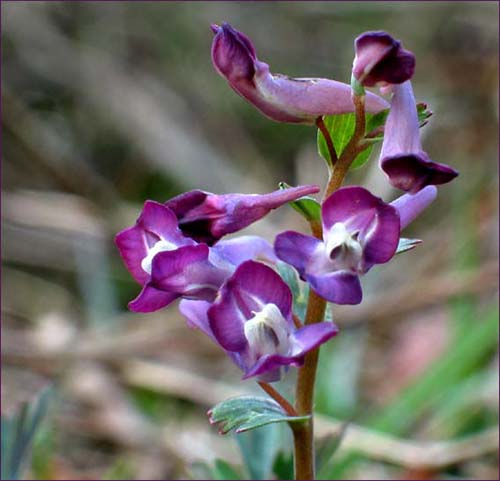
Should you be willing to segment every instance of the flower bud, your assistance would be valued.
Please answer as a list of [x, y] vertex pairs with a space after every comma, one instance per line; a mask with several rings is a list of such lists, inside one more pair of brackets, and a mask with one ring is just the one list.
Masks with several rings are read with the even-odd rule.
[[355, 57], [353, 65], [353, 75], [363, 86], [370, 87], [380, 84], [384, 85], [389, 84], [399, 84], [411, 78], [413, 75], [415, 67], [415, 58], [412, 52], [406, 50], [401, 47], [401, 43], [385, 32], [381, 31], [375, 31], [371, 32], [366, 32], [355, 39]]
[[[258, 60], [253, 45], [247, 36], [225, 23], [221, 26], [211, 25], [215, 35], [212, 46], [212, 60], [216, 70], [227, 79], [231, 88], [251, 103], [265, 115], [273, 120], [283, 122], [313, 124], [319, 116], [348, 113], [355, 111], [351, 96], [351, 87], [347, 84], [328, 79], [316, 78], [291, 78], [284, 75], [271, 73], [267, 64]], [[388, 104], [384, 99], [372, 93], [366, 93], [366, 111], [372, 113], [376, 113], [387, 108]]]
[[458, 176], [458, 171], [444, 164], [433, 162], [422, 148], [420, 137], [418, 118], [414, 95], [410, 80], [401, 84], [393, 86], [393, 96], [391, 102], [391, 109], [386, 122], [383, 143], [380, 156], [380, 166], [387, 176], [390, 183], [395, 187], [413, 194], [428, 185], [437, 185], [449, 182]]

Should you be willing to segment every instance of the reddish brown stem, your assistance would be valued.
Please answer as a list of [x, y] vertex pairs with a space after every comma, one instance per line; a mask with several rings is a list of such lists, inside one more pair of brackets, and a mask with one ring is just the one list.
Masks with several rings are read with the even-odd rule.
[[[306, 423], [301, 423], [293, 428], [294, 442], [294, 456], [295, 480], [313, 480], [315, 475], [315, 466], [313, 436], [313, 409], [314, 389], [319, 353], [319, 347], [306, 355], [303, 367], [299, 370], [296, 389], [296, 410], [299, 415], [311, 415], [310, 420]], [[324, 199], [341, 187], [350, 166], [360, 151], [366, 147], [362, 144], [365, 134], [366, 125], [365, 110], [365, 97], [353, 95], [356, 119], [355, 130], [340, 158], [336, 159], [334, 170], [330, 172], [329, 180], [325, 190]], [[324, 318], [326, 307], [326, 301], [310, 289], [305, 320], [305, 325], [322, 322]], [[322, 227], [320, 222], [311, 223], [311, 229], [315, 237], [322, 240]], [[319, 118], [316, 125], [323, 132], [324, 123]]]
[[318, 117], [316, 121], [316, 125], [321, 132], [326, 143], [330, 157], [329, 167], [332, 168], [334, 167], [337, 161], [337, 154], [335, 149], [329, 132], [324, 122], [323, 117]]
[[285, 411], [289, 416], [297, 416], [297, 412], [293, 406], [276, 390], [269, 384], [262, 382], [258, 382], [259, 386], [279, 404]]

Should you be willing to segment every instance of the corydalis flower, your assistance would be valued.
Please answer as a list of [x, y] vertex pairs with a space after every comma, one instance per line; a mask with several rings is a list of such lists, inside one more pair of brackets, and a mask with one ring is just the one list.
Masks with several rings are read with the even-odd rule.
[[415, 58], [412, 52], [406, 50], [401, 47], [401, 42], [395, 39], [387, 33], [382, 31], [365, 32], [355, 39], [355, 58], [353, 64], [353, 76], [363, 85], [369, 87], [376, 85], [399, 84], [411, 78], [413, 75], [415, 67]]
[[373, 265], [388, 262], [396, 252], [401, 230], [434, 200], [437, 188], [430, 186], [414, 196], [406, 195], [391, 204], [387, 204], [364, 188], [352, 186], [339, 189], [322, 204], [323, 241], [307, 235], [291, 231], [284, 232], [276, 237], [275, 250], [278, 257], [296, 268], [302, 279], [307, 281], [315, 292], [329, 301], [339, 304], [358, 304], [363, 299], [359, 276], [367, 272]]
[[[267, 64], [258, 60], [254, 46], [247, 36], [225, 23], [221, 26], [211, 25], [215, 36], [212, 46], [212, 61], [217, 71], [228, 80], [229, 84], [237, 93], [245, 98], [265, 115], [274, 120], [284, 122], [313, 124], [319, 116], [325, 115], [349, 113], [355, 111], [351, 96], [351, 86], [333, 80], [318, 78], [291, 78], [284, 75], [271, 73]], [[376, 113], [388, 107], [385, 100], [372, 93], [366, 93], [366, 108], [369, 113]]]
[[392, 87], [393, 93], [390, 112], [385, 125], [383, 143], [380, 155], [380, 167], [386, 174], [391, 185], [410, 193], [415, 193], [427, 185], [437, 185], [449, 182], [459, 174], [456, 170], [444, 164], [433, 162], [422, 148], [420, 137], [417, 110], [410, 80]]
[[275, 258], [271, 245], [259, 236], [247, 236], [220, 242], [218, 246], [211, 249], [206, 244], [199, 244], [190, 238], [184, 236], [178, 227], [177, 217], [168, 207], [153, 201], [146, 201], [143, 209], [135, 225], [120, 232], [116, 237], [116, 243], [126, 266], [133, 276], [143, 287], [138, 297], [129, 303], [129, 309], [139, 312], [151, 312], [166, 306], [179, 297], [189, 299], [214, 300], [219, 287], [234, 271], [238, 264], [249, 259], [258, 258], [273, 263]]
[[[255, 376], [268, 382], [279, 380], [282, 367], [291, 365], [298, 366], [302, 365], [305, 354], [337, 334], [337, 328], [330, 322], [317, 323], [296, 329], [292, 319], [292, 293], [280, 276], [269, 267], [255, 261], [246, 261], [238, 267], [234, 274], [222, 286], [219, 296], [208, 310], [209, 332], [213, 337], [231, 356], [244, 372], [244, 378]], [[202, 316], [203, 306], [190, 304], [188, 308], [199, 308]]]
[[286, 203], [319, 191], [319, 186], [305, 185], [261, 195], [253, 194], [232, 194], [218, 195], [198, 190], [184, 193], [167, 201], [165, 205], [174, 212], [178, 220], [179, 227], [185, 235], [197, 241], [212, 245], [224, 235], [238, 231], [267, 215], [271, 210], [277, 208]]

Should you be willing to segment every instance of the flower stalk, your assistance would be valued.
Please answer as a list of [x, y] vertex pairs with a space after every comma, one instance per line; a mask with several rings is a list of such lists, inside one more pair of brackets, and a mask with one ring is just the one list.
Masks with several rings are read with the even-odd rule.
[[[299, 369], [296, 387], [296, 403], [295, 407], [298, 415], [312, 415], [308, 423], [301, 423], [293, 429], [294, 445], [294, 471], [296, 480], [315, 480], [315, 460], [313, 414], [314, 391], [319, 354], [319, 347], [306, 354], [303, 367]], [[329, 173], [329, 179], [325, 190], [324, 199], [328, 198], [331, 194], [341, 187], [351, 164], [359, 153], [364, 148], [361, 143], [364, 138], [366, 125], [365, 104], [365, 96], [353, 94], [353, 100], [355, 107], [355, 130], [348, 144], [338, 160], [331, 155], [336, 150], [327, 142], [330, 137], [328, 131], [324, 132], [321, 126], [321, 122], [317, 122], [317, 126], [325, 137], [330, 153], [333, 169]], [[304, 325], [322, 322], [325, 315], [327, 301], [310, 289], [309, 294], [305, 320]], [[311, 222], [311, 231], [317, 239], [321, 240], [323, 236], [321, 224]]]

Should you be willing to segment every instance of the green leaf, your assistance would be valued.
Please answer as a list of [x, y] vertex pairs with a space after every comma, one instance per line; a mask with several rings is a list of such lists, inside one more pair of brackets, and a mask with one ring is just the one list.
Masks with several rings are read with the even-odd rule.
[[[355, 125], [355, 113], [348, 113], [346, 114], [324, 116], [323, 121], [331, 137], [337, 156], [340, 156], [354, 133]], [[366, 127], [365, 132], [367, 134], [384, 125], [387, 119], [389, 112], [389, 108], [374, 114], [366, 113]], [[360, 153], [352, 163], [351, 168], [358, 168], [365, 164], [373, 150], [373, 145], [383, 139], [383, 133], [367, 140], [372, 144]], [[420, 128], [426, 125], [432, 113], [428, 108], [427, 104], [421, 102], [416, 104]], [[322, 133], [318, 129], [317, 136], [318, 153], [331, 165], [331, 160], [327, 145]]]
[[[321, 217], [321, 207], [317, 200], [309, 196], [305, 196], [297, 200], [289, 202], [290, 206], [300, 214], [308, 221], [320, 221]], [[284, 182], [279, 182], [279, 189], [283, 190], [292, 187]]]
[[298, 275], [295, 269], [288, 264], [281, 261], [277, 261], [276, 266], [279, 274], [283, 280], [289, 287], [292, 292], [294, 298], [301, 296], [301, 291], [299, 283]]
[[[325, 116], [323, 120], [332, 140], [337, 156], [339, 158], [352, 136], [355, 128], [355, 113]], [[375, 115], [366, 113], [367, 133], [385, 122], [385, 116], [379, 114]], [[328, 163], [331, 163], [330, 156], [327, 145], [322, 133], [318, 130], [317, 138], [318, 152]], [[373, 147], [370, 146], [359, 154], [354, 161], [351, 168], [357, 168], [362, 166], [368, 159], [371, 153]]]
[[233, 467], [229, 464], [221, 459], [216, 459], [214, 468], [213, 473], [213, 479], [218, 480], [242, 480], [243, 476]]
[[419, 102], [418, 104], [417, 102], [417, 112], [419, 124], [420, 128], [427, 124], [429, 118], [433, 115], [432, 111], [428, 109], [428, 105], [427, 104], [423, 102]]
[[411, 250], [421, 243], [422, 243], [422, 240], [418, 239], [417, 239], [400, 238], [399, 241], [395, 254], [398, 254]]
[[30, 456], [30, 449], [34, 438], [47, 411], [51, 391], [49, 387], [44, 387], [31, 402], [24, 402], [20, 407], [18, 411], [11, 415], [2, 415], [1, 420], [1, 480], [15, 480], [20, 478], [22, 471]]
[[293, 455], [291, 452], [287, 453], [280, 451], [277, 455], [274, 461], [273, 468], [273, 472], [275, 475], [276, 479], [283, 480], [289, 480], [293, 479], [294, 475]]
[[248, 472], [250, 480], [263, 480], [270, 479], [270, 475], [275, 455], [280, 443], [280, 425], [276, 424], [271, 424], [253, 430], [237, 434], [236, 439], [241, 451], [245, 466]]
[[328, 479], [328, 475], [332, 458], [339, 447], [349, 424], [348, 422], [344, 422], [339, 432], [328, 435], [321, 439], [316, 444], [316, 466], [318, 474], [317, 479]]
[[308, 420], [310, 416], [290, 416], [284, 411], [280, 405], [273, 400], [264, 397], [244, 396], [231, 398], [222, 402], [213, 407], [208, 413], [210, 422], [218, 425], [220, 434], [226, 434], [232, 431], [239, 433], [260, 427], [268, 424], [282, 422], [302, 422]]

